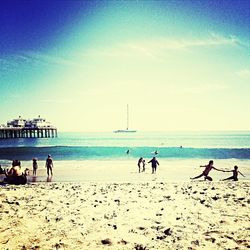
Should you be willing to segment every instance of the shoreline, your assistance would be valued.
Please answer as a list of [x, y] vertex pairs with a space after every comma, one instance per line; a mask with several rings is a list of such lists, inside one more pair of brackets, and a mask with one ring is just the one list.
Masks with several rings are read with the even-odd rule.
[[[179, 182], [190, 181], [190, 178], [198, 175], [204, 170], [198, 166], [207, 164], [209, 159], [190, 159], [186, 160], [182, 159], [158, 159], [160, 164], [157, 168], [157, 174], [151, 174], [151, 165], [146, 163], [146, 171], [138, 174], [137, 159], [111, 160], [104, 159], [102, 160], [86, 160], [64, 161], [54, 161], [53, 177], [48, 179], [45, 166], [45, 161], [38, 160], [38, 168], [36, 178], [32, 174], [32, 161], [21, 161], [22, 169], [29, 168], [30, 172], [28, 178], [29, 182], [89, 182], [137, 182], [154, 181]], [[244, 160], [240, 161], [237, 159], [215, 160], [214, 166], [220, 169], [225, 169], [232, 170], [234, 165], [238, 165], [240, 170], [246, 177], [239, 176], [240, 181], [250, 181], [250, 160]], [[210, 174], [214, 181], [218, 181], [225, 178], [229, 177], [232, 173], [225, 173], [212, 170]], [[6, 167], [12, 165], [10, 160], [9, 164], [4, 166]], [[197, 180], [204, 180], [202, 178]]]
[[103, 249], [245, 249], [250, 247], [249, 224], [250, 185], [249, 181], [229, 182], [206, 182], [202, 181], [180, 182], [164, 182], [156, 180], [152, 181], [119, 183], [113, 182], [109, 183], [99, 182], [66, 182], [38, 183], [21, 186], [11, 186], [1, 187], [0, 199], [1, 203], [1, 230], [0, 249], [7, 249]]

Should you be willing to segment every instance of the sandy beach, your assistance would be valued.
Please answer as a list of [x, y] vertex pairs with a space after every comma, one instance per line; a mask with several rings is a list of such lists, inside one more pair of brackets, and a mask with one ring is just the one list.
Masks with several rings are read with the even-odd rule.
[[250, 248], [249, 200], [249, 181], [229, 182], [208, 182], [200, 181], [174, 182], [163, 182], [152, 179], [151, 181], [139, 182], [94, 182], [34, 183], [23, 186], [5, 186], [1, 187], [0, 197], [1, 203], [0, 249], [141, 249], [243, 249]]

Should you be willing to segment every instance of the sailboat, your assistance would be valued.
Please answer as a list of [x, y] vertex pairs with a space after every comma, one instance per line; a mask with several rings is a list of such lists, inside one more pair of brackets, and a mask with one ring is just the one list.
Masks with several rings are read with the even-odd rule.
[[126, 129], [116, 130], [112, 132], [117, 133], [133, 133], [138, 131], [135, 130], [130, 130], [129, 127], [129, 107], [127, 103], [127, 128]]

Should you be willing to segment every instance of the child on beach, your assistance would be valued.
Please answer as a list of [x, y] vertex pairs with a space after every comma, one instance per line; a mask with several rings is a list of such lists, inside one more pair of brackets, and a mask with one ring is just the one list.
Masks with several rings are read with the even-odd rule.
[[232, 172], [233, 174], [232, 176], [222, 180], [222, 181], [229, 180], [238, 181], [238, 176], [239, 172], [244, 178], [245, 176], [238, 170], [238, 166], [234, 166], [234, 169], [232, 170], [225, 170], [222, 172]]
[[33, 175], [36, 176], [36, 172], [38, 167], [37, 159], [35, 158], [33, 158]]
[[145, 172], [145, 159], [144, 161], [143, 157], [140, 157], [137, 164], [139, 169], [139, 174], [141, 171], [141, 163], [142, 165], [142, 172]]
[[213, 166], [213, 160], [210, 160], [208, 164], [209, 165], [201, 166], [199, 167], [205, 167], [205, 170], [202, 172], [203, 173], [195, 177], [189, 179], [197, 179], [204, 176], [204, 180], [208, 180], [210, 181], [214, 180], [209, 176], [208, 177], [209, 172], [213, 169], [219, 171], [224, 171], [219, 169], [218, 169]]
[[156, 173], [157, 164], [158, 166], [159, 164], [159, 163], [156, 159], [156, 157], [154, 157], [147, 163], [151, 163], [152, 169], [152, 174]]

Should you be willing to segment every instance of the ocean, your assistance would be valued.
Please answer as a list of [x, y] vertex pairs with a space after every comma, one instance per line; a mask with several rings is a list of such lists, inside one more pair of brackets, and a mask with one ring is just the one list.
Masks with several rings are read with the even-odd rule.
[[[174, 182], [185, 181], [189, 181], [189, 178], [197, 175], [201, 173], [200, 165], [206, 165], [210, 159], [214, 159], [216, 168], [230, 170], [237, 164], [241, 171], [245, 174], [246, 178], [241, 177], [241, 179], [250, 180], [250, 131], [236, 131], [228, 132], [148, 132], [126, 133], [69, 133], [63, 132], [59, 133], [57, 138], [8, 139], [0, 140], [0, 165], [5, 168], [10, 168], [12, 159], [17, 159], [21, 160], [22, 167], [31, 169], [28, 182], [51, 182], [52, 178], [47, 178], [45, 165], [45, 161], [49, 153], [52, 157], [54, 162], [54, 169], [53, 182], [69, 182], [100, 181], [109, 182], [170, 181]], [[157, 170], [157, 175], [151, 175], [151, 166], [148, 162], [155, 154], [156, 150], [158, 154], [156, 155], [160, 165]], [[146, 161], [146, 172], [142, 174], [138, 174], [137, 162], [139, 157], [144, 157]], [[232, 173], [226, 173], [213, 171], [212, 175], [215, 180], [219, 180], [229, 176]], [[38, 176], [32, 176], [32, 158], [38, 158]]]
[[58, 133], [58, 138], [34, 138], [8, 139], [0, 140], [0, 160], [11, 160], [15, 159], [24, 160], [30, 160], [35, 157], [39, 159], [45, 159], [48, 154], [51, 154], [54, 159], [58, 161], [76, 160], [125, 159], [129, 157], [130, 159], [142, 157], [151, 158], [157, 150], [157, 157], [165, 159], [242, 159], [250, 159], [250, 131], [217, 131], [215, 132], [148, 132], [126, 133], [97, 133], [91, 132], [87, 133], [65, 132]]

